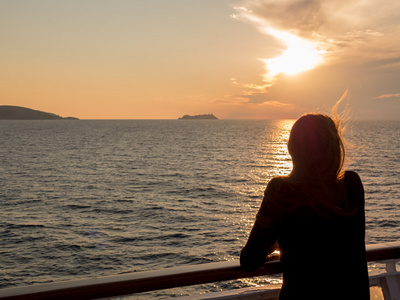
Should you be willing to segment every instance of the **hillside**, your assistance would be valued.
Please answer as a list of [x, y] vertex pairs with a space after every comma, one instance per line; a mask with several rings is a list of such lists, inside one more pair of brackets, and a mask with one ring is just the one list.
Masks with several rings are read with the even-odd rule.
[[219, 119], [212, 114], [204, 114], [202, 115], [194, 115], [196, 116], [185, 115], [182, 117], [178, 119], [180, 120], [215, 120]]
[[51, 113], [44, 112], [23, 107], [16, 106], [0, 105], [0, 120], [47, 120], [70, 119], [76, 119], [78, 118], [70, 117], [64, 118], [58, 115]]

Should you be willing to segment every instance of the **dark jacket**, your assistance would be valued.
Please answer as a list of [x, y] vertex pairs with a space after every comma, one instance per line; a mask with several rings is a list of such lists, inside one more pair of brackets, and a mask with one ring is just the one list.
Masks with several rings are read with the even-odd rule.
[[[363, 186], [359, 177], [355, 172], [346, 171], [344, 178], [344, 184], [349, 209], [356, 212], [349, 215], [323, 216], [315, 211], [307, 202], [303, 193], [283, 178], [279, 177], [273, 178], [268, 184], [263, 201], [246, 245], [242, 250], [240, 259], [242, 267], [249, 271], [255, 270], [264, 264], [265, 258], [273, 249], [271, 248], [278, 240], [283, 271], [283, 284], [279, 299], [369, 299], [369, 286], [365, 247], [365, 226], [364, 193]], [[293, 206], [293, 197], [298, 197], [300, 205]], [[282, 210], [276, 209], [278, 203]]]

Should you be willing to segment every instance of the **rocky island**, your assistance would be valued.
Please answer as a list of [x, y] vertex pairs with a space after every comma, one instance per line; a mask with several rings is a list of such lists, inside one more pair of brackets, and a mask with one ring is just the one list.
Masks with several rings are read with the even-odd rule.
[[58, 115], [51, 113], [44, 112], [23, 107], [16, 106], [0, 105], [0, 120], [56, 120], [63, 119], [78, 120], [78, 118], [72, 117], [62, 117]]
[[178, 120], [217, 120], [219, 119], [212, 114], [203, 114], [201, 115], [196, 115], [192, 116], [188, 115], [184, 115], [184, 116], [179, 118]]

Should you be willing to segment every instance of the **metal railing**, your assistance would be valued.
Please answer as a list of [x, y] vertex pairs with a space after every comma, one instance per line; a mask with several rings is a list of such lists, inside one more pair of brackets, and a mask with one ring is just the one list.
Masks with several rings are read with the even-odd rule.
[[[26, 300], [63, 299], [92, 299], [126, 295], [144, 292], [177, 287], [222, 281], [281, 273], [281, 266], [279, 260], [276, 259], [271, 261], [266, 262], [264, 266], [253, 272], [247, 272], [241, 269], [238, 260], [180, 267], [110, 276], [96, 278], [35, 285], [22, 287], [10, 288], [0, 290], [0, 299], [22, 299]], [[386, 243], [367, 245], [367, 261], [379, 261], [400, 258], [400, 242]]]

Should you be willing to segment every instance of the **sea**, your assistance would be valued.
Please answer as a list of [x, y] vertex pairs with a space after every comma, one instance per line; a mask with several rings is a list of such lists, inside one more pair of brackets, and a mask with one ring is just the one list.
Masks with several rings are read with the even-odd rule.
[[[267, 184], [272, 177], [289, 174], [292, 164], [287, 149], [287, 140], [294, 120], [66, 120], [4, 121], [0, 125], [0, 288], [5, 288], [120, 274], [223, 261], [237, 260], [246, 241]], [[400, 121], [354, 121], [347, 126], [348, 154], [348, 168], [358, 172], [364, 184], [366, 196], [366, 244], [400, 241], [400, 143]], [[271, 276], [157, 291], [136, 295], [131, 299], [165, 298], [206, 293], [264, 284], [280, 283], [280, 276]], [[380, 268], [370, 264], [370, 269]]]

